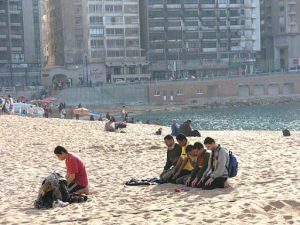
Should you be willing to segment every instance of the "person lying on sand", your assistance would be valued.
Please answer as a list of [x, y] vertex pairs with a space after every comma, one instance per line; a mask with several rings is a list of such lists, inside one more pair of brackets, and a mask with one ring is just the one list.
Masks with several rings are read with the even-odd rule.
[[110, 120], [106, 122], [105, 125], [105, 131], [110, 132], [115, 132], [116, 131], [115, 124], [113, 120]]
[[54, 151], [54, 153], [60, 161], [65, 161], [67, 169], [67, 173], [65, 177], [66, 178], [70, 194], [71, 193], [76, 192], [76, 193], [85, 194], [89, 194], [88, 183], [88, 176], [84, 164], [80, 158], [74, 154], [68, 152], [65, 148], [61, 146], [57, 146]]
[[213, 138], [207, 137], [204, 141], [204, 143], [207, 149], [212, 151], [212, 155], [211, 159], [210, 170], [206, 173], [202, 177], [198, 186], [199, 187], [203, 189], [209, 190], [217, 188], [223, 188], [227, 186], [228, 172], [227, 167], [228, 169], [229, 163], [229, 155], [228, 150], [224, 148], [217, 144]]
[[194, 163], [194, 168], [191, 174], [183, 178], [182, 181], [185, 184], [190, 187], [197, 187], [200, 182], [200, 181], [203, 176], [203, 174], [207, 173], [210, 167], [211, 154], [210, 151], [206, 151], [204, 148], [203, 144], [199, 142], [195, 142], [193, 148], [193, 154], [196, 155], [197, 155], [197, 157]]
[[172, 183], [184, 184], [184, 179], [186, 175], [190, 175], [192, 171], [194, 168], [194, 162], [197, 156], [193, 151], [193, 147], [192, 145], [188, 145], [186, 148], [186, 155], [182, 155], [181, 158], [181, 160], [178, 160], [178, 162], [175, 168], [174, 173], [172, 177]]
[[173, 136], [169, 135], [168, 135], [164, 137], [165, 146], [166, 144], [167, 148], [167, 157], [163, 172], [161, 173], [160, 178], [163, 182], [167, 183], [173, 174], [176, 164], [181, 154], [181, 147], [179, 144], [175, 143]]

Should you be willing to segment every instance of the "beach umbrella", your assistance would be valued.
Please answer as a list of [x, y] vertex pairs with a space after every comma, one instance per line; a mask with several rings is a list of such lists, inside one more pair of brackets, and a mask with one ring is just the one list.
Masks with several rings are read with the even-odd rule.
[[73, 111], [75, 115], [84, 116], [89, 116], [90, 114], [90, 110], [86, 108], [76, 108], [78, 109], [74, 109]]
[[23, 96], [19, 96], [18, 98], [17, 96], [17, 101], [20, 102], [28, 102], [29, 100], [27, 97]]
[[50, 98], [46, 98], [38, 101], [40, 102], [38, 103], [44, 103], [49, 104], [57, 101], [57, 99], [52, 97], [48, 97]]

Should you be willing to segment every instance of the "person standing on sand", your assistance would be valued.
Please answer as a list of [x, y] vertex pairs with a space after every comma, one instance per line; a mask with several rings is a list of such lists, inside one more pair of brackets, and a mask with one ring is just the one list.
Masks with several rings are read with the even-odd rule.
[[212, 156], [210, 168], [209, 172], [203, 175], [198, 186], [199, 187], [203, 189], [210, 190], [217, 188], [223, 188], [227, 185], [228, 173], [227, 169], [229, 165], [229, 154], [227, 150], [216, 143], [214, 139], [207, 137], [204, 141], [204, 143], [207, 149], [212, 151]]
[[74, 154], [68, 152], [65, 148], [61, 146], [57, 146], [54, 151], [54, 153], [60, 161], [65, 161], [67, 169], [67, 173], [65, 177], [67, 181], [70, 194], [75, 192], [78, 193], [89, 194], [88, 185], [88, 176], [84, 164], [80, 158]]
[[127, 113], [125, 106], [123, 106], [121, 111], [121, 115], [123, 119], [123, 121], [125, 121]]
[[12, 114], [14, 111], [14, 101], [12, 97], [10, 96], [12, 95], [8, 95], [8, 97], [7, 101], [9, 105], [9, 114]]

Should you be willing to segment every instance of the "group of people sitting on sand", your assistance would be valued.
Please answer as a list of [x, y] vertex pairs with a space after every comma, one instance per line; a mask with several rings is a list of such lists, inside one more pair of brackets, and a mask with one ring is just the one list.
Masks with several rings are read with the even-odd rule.
[[167, 147], [167, 158], [166, 163], [160, 177], [163, 183], [168, 183], [183, 184], [190, 187], [195, 187], [209, 190], [217, 188], [223, 188], [227, 186], [229, 158], [229, 154], [227, 150], [216, 143], [213, 138], [207, 137], [204, 141], [204, 146], [201, 142], [196, 142], [192, 145], [184, 134], [177, 134], [176, 139], [177, 143], [175, 143], [174, 137], [171, 135], [164, 136], [164, 140]]

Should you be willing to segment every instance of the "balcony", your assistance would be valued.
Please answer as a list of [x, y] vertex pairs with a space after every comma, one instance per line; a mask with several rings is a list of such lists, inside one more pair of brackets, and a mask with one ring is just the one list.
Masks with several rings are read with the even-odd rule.
[[153, 4], [155, 5], [150, 5], [148, 6], [150, 10], [151, 9], [163, 9], [164, 7], [164, 5], [162, 4]]
[[181, 8], [181, 4], [167, 4], [167, 8], [170, 9], [180, 9]]
[[288, 11], [288, 14], [291, 15], [296, 15], [296, 12], [294, 11]]

